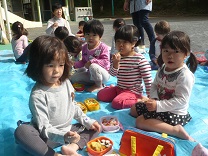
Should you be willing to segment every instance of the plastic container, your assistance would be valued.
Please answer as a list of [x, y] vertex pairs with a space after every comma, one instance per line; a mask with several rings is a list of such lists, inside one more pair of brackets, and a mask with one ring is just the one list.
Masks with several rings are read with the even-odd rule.
[[93, 98], [89, 98], [85, 100], [84, 101], [84, 102], [89, 111], [95, 111], [100, 109], [100, 105], [98, 101]]
[[85, 114], [86, 114], [88, 110], [87, 109], [87, 108], [84, 103], [80, 102], [75, 103], [80, 107]]
[[[98, 137], [92, 140], [87, 143], [87, 151], [90, 155], [97, 156], [102, 156], [112, 149], [113, 145], [113, 143], [109, 138], [102, 136], [100, 137]], [[106, 141], [106, 139], [109, 143], [107, 147], [104, 145], [100, 145], [105, 148], [101, 148], [103, 149], [101, 150], [96, 151], [94, 147], [92, 145], [93, 141], [95, 143], [96, 141], [99, 145], [99, 142], [103, 142], [101, 141], [104, 140]], [[98, 149], [100, 149], [99, 147]]]
[[116, 131], [120, 130], [120, 124], [118, 118], [115, 116], [103, 116], [100, 120], [101, 125], [104, 132], [118, 132]]
[[73, 86], [76, 91], [80, 92], [84, 91], [85, 87], [83, 84], [78, 83], [74, 83]]

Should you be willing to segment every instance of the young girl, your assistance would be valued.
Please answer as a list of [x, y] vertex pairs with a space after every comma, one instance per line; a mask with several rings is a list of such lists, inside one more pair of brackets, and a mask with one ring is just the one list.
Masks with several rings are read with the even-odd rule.
[[86, 23], [83, 29], [85, 36], [85, 37], [87, 44], [83, 45], [82, 50], [82, 60], [74, 63], [74, 68], [80, 68], [85, 67], [86, 70], [80, 70], [73, 75], [70, 79], [72, 83], [82, 83], [87, 85], [91, 85], [87, 90], [87, 91], [92, 92], [100, 89], [104, 86], [102, 85], [109, 80], [110, 76], [108, 72], [110, 65], [110, 57], [109, 53], [108, 46], [102, 42], [101, 43], [101, 38], [103, 34], [104, 30], [104, 28], [102, 24], [99, 20], [91, 20]]
[[18, 21], [13, 23], [11, 28], [13, 33], [13, 35], [11, 43], [14, 55], [15, 58], [17, 63], [23, 63], [27, 62], [28, 58], [28, 51], [24, 49], [28, 46], [28, 37], [27, 39], [28, 31], [22, 26], [24, 25], [20, 22]]
[[[172, 31], [163, 38], [161, 45], [162, 52], [158, 59], [158, 63], [160, 67], [153, 82], [151, 86], [150, 99], [146, 99], [145, 102], [140, 102], [131, 107], [131, 116], [137, 117], [136, 122], [136, 127], [144, 130], [153, 131], [164, 133], [178, 137], [182, 139], [193, 140], [184, 129], [185, 128], [181, 127], [188, 123], [191, 119], [189, 112], [188, 114], [189, 100], [191, 95], [191, 91], [194, 84], [194, 73], [197, 67], [197, 61], [194, 54], [190, 53], [190, 40], [188, 36], [183, 32], [179, 31]], [[188, 66], [183, 61], [190, 55], [187, 62]], [[190, 70], [187, 68], [190, 67]]]
[[115, 34], [115, 40], [116, 48], [119, 52], [113, 55], [111, 63], [110, 72], [111, 76], [117, 76], [117, 86], [106, 87], [98, 92], [97, 97], [100, 101], [108, 102], [112, 102], [112, 107], [116, 109], [130, 108], [134, 104], [143, 97], [143, 88], [142, 81], [144, 81], [147, 95], [149, 96], [150, 88], [152, 80], [151, 75], [151, 68], [148, 61], [144, 57], [143, 55], [134, 51], [134, 47], [138, 44], [139, 33], [137, 28], [132, 25], [125, 25], [117, 30]]
[[[113, 28], [115, 32], [121, 27], [125, 25], [126, 25], [125, 20], [121, 18], [116, 19], [113, 23]], [[110, 53], [112, 58], [112, 55], [116, 53], [117, 51], [115, 45], [115, 41], [114, 37], [116, 36], [113, 36], [111, 48], [111, 52]]]
[[[83, 148], [87, 142], [98, 135], [100, 131], [100, 126], [97, 121], [91, 119], [84, 114], [78, 105], [75, 104], [74, 97], [74, 91], [73, 87], [68, 79], [68, 77], [70, 66], [66, 47], [62, 41], [55, 37], [49, 36], [40, 36], [32, 42], [29, 58], [30, 60], [27, 68], [25, 72], [27, 76], [33, 79], [36, 83], [31, 92], [29, 103], [30, 110], [32, 115], [31, 121], [29, 125], [25, 124], [20, 125], [15, 131], [15, 136], [16, 142], [32, 155], [49, 156], [56, 156], [60, 155], [53, 150], [54, 147], [62, 145], [62, 154], [72, 156], [79, 156], [77, 150]], [[77, 120], [79, 124], [71, 124], [73, 119]]]
[[46, 34], [50, 35], [54, 35], [54, 32], [58, 26], [64, 26], [68, 29], [69, 33], [70, 36], [74, 36], [74, 34], [72, 34], [71, 29], [69, 22], [65, 19], [63, 18], [63, 14], [62, 5], [58, 3], [56, 3], [52, 5], [52, 10], [54, 17], [48, 20], [47, 25]]

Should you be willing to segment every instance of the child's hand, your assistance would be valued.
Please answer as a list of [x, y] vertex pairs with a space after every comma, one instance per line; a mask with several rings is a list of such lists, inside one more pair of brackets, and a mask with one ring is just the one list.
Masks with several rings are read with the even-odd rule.
[[100, 125], [97, 121], [93, 123], [90, 129], [92, 129], [96, 131], [101, 132], [101, 126]]
[[145, 102], [145, 103], [148, 110], [149, 111], [156, 111], [157, 107], [156, 100], [152, 99], [150, 99]]
[[146, 0], [146, 5], [147, 5], [153, 1], [151, 0]]
[[55, 28], [58, 27], [58, 23], [56, 22], [52, 25], [54, 29]]
[[89, 69], [89, 67], [91, 64], [91, 62], [89, 61], [85, 64], [85, 68]]
[[143, 102], [144, 103], [149, 100], [149, 98], [145, 96], [142, 96], [142, 98], [138, 99], [137, 102]]
[[69, 143], [77, 143], [80, 139], [80, 135], [76, 132], [68, 131], [70, 132], [67, 132], [64, 136], [64, 140]]
[[112, 55], [113, 67], [117, 69], [118, 69], [119, 65], [119, 64], [121, 57], [120, 53], [119, 52]]

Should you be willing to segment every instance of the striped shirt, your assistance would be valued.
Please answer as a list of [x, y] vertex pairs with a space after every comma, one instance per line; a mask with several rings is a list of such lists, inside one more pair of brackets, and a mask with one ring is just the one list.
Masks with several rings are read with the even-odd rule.
[[149, 62], [145, 59], [143, 55], [139, 53], [137, 53], [133, 56], [121, 57], [119, 68], [117, 69], [113, 68], [113, 65], [111, 61], [111, 64], [110, 71], [109, 71], [112, 76], [117, 76], [117, 86], [123, 89], [128, 89], [134, 93], [137, 94], [141, 95], [143, 92], [143, 82], [142, 84], [143, 80], [145, 85], [146, 91], [146, 93], [149, 97], [150, 93], [150, 89], [152, 81], [151, 72], [151, 68]]
[[150, 2], [147, 6], [146, 1], [147, 0], [130, 0], [130, 13], [136, 12], [142, 10], [147, 10], [152, 11], [152, 2]]

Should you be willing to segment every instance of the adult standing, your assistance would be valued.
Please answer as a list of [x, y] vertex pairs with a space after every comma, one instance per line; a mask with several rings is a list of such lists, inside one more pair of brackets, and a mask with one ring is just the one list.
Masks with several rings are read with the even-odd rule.
[[149, 14], [152, 10], [152, 0], [125, 0], [124, 5], [123, 7], [124, 11], [128, 11], [130, 7], [130, 13], [132, 16], [133, 23], [138, 29], [141, 36], [141, 44], [144, 45], [145, 45], [144, 40], [144, 32], [143, 28], [144, 28], [148, 36], [150, 42], [155, 39], [155, 37], [154, 33], [153, 28], [149, 21]]
[[54, 17], [48, 20], [47, 25], [46, 34], [50, 35], [54, 35], [54, 33], [55, 29], [59, 26], [64, 26], [68, 29], [69, 33], [69, 36], [74, 36], [74, 34], [72, 34], [69, 22], [65, 19], [63, 18], [63, 14], [62, 5], [58, 3], [56, 3], [52, 5], [52, 10]]

